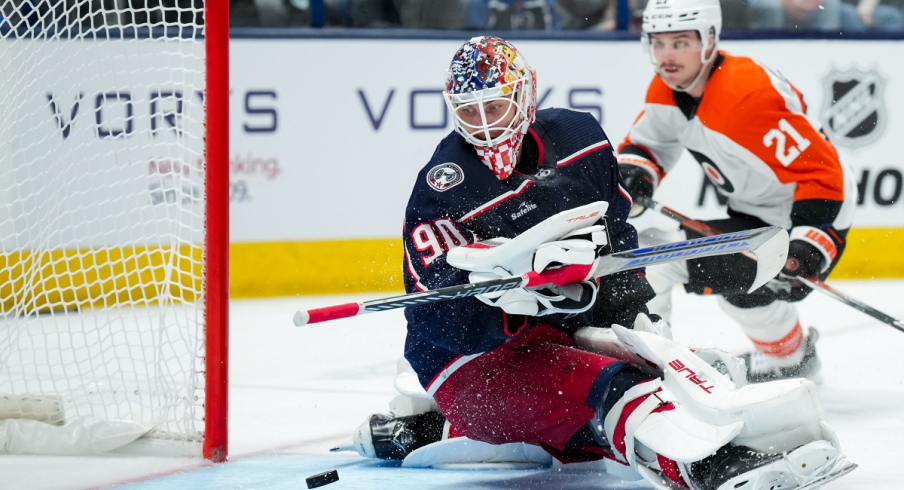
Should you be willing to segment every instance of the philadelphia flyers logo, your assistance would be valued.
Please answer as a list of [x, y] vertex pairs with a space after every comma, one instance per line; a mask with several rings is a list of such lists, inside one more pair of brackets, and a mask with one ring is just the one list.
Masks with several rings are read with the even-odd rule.
[[730, 181], [722, 172], [714, 162], [704, 154], [692, 150], [688, 150], [701, 166], [708, 179], [716, 185], [723, 193], [730, 194], [734, 192], [734, 187]]

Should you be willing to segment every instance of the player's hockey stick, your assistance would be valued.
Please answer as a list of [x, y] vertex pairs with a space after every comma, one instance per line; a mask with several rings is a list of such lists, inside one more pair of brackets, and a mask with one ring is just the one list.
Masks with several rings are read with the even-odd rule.
[[[795, 279], [807, 286], [839, 301], [899, 330], [904, 332], [904, 322], [878, 310], [833, 288], [817, 278], [796, 277]], [[707, 236], [720, 235], [719, 231], [714, 229], [706, 224], [688, 217], [649, 198], [640, 198], [636, 201], [645, 207], [656, 211], [679, 222], [687, 228]], [[744, 253], [752, 258], [757, 258]]]
[[592, 265], [569, 265], [544, 271], [540, 273], [530, 272], [526, 274], [476, 283], [464, 284], [376, 300], [350, 303], [296, 312], [293, 319], [296, 326], [356, 316], [362, 314], [404, 307], [469, 297], [487, 293], [519, 288], [535, 288], [550, 284], [563, 285], [656, 264], [692, 258], [744, 252], [753, 253], [758, 259], [757, 275], [751, 290], [758, 288], [777, 274], [784, 264], [787, 254], [788, 234], [782, 227], [772, 226], [649, 247], [623, 251], [599, 257]]

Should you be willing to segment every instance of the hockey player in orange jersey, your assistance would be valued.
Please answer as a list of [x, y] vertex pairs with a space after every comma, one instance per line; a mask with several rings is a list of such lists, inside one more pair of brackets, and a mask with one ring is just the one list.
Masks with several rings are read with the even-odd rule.
[[[816, 122], [807, 117], [802, 94], [778, 73], [749, 58], [731, 55], [717, 48], [722, 23], [719, 0], [650, 0], [643, 14], [643, 43], [656, 72], [647, 92], [644, 108], [618, 150], [619, 170], [635, 203], [630, 216], [638, 216], [645, 209], [635, 201], [642, 197], [650, 197], [687, 148], [722, 195], [728, 197], [728, 218], [705, 222], [722, 233], [768, 225], [779, 225], [790, 231], [789, 259], [779, 278], [751, 294], [743, 294], [752, 281], [752, 263], [740, 255], [713, 257], [649, 268], [646, 274], [658, 297], [649, 304], [651, 311], [667, 318], [671, 308], [669, 294], [674, 284], [683, 283], [689, 293], [719, 295], [719, 303], [741, 326], [756, 348], [746, 355], [749, 382], [801, 376], [819, 380], [820, 364], [814, 348], [816, 330], [805, 335], [794, 303], [804, 298], [811, 289], [792, 279], [796, 276], [825, 278], [840, 258], [853, 216], [856, 185], [850, 169], [840, 161], [837, 152]], [[700, 236], [683, 228], [679, 233], [691, 237]]]

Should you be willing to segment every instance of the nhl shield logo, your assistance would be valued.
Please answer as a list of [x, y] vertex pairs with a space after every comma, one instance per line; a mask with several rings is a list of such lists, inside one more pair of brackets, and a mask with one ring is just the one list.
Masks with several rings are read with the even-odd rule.
[[443, 192], [463, 182], [464, 178], [464, 174], [461, 168], [453, 162], [448, 162], [436, 166], [429, 170], [426, 177], [428, 185], [439, 192]]
[[884, 80], [875, 69], [866, 71], [855, 68], [843, 71], [834, 69], [825, 77], [825, 101], [822, 116], [822, 121], [825, 129], [834, 142], [847, 147], [858, 147], [870, 144], [882, 135], [886, 120], [884, 97]]

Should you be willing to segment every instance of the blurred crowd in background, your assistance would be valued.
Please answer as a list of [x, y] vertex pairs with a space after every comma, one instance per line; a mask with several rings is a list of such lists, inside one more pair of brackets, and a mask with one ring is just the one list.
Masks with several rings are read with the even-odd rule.
[[[617, 0], [230, 0], [232, 25], [236, 27], [298, 27], [322, 24], [324, 28], [400, 28], [404, 29], [505, 30], [585, 30], [608, 31], [616, 30]], [[724, 30], [814, 31], [833, 32], [904, 32], [904, 0], [722, 0]], [[628, 30], [639, 32], [642, 12], [648, 0], [627, 0], [628, 14], [625, 24]]]
[[[231, 26], [236, 27], [289, 27], [423, 29], [458, 30], [549, 30], [640, 31], [642, 12], [648, 0], [230, 0]], [[833, 33], [904, 32], [904, 0], [722, 0], [723, 29], [730, 31], [817, 31]], [[23, 19], [29, 24], [49, 22], [62, 16], [73, 17], [93, 25], [127, 25], [133, 22], [153, 23], [179, 16], [181, 20], [203, 22], [203, 0], [0, 0], [0, 29]]]

